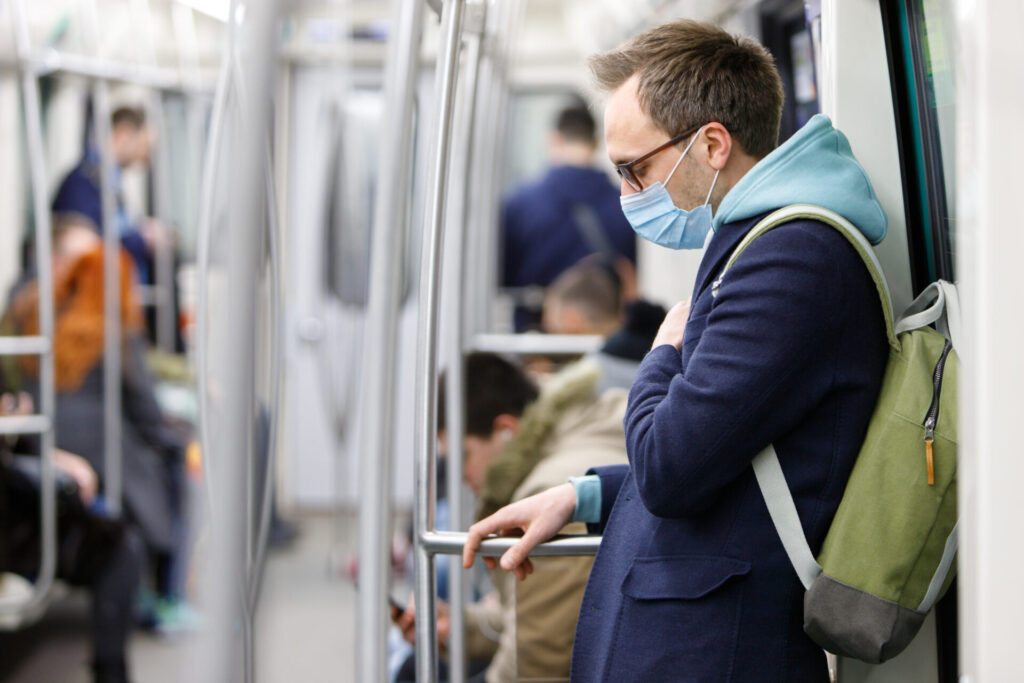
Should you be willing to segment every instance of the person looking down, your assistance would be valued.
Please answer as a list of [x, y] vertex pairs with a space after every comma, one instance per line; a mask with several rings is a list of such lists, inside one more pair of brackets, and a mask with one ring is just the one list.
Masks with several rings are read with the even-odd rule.
[[668, 248], [705, 248], [691, 299], [670, 309], [632, 384], [624, 421], [629, 465], [592, 466], [589, 475], [509, 505], [470, 528], [463, 560], [470, 567], [482, 539], [492, 533], [519, 530], [524, 536], [500, 558], [500, 567], [525, 579], [534, 567], [528, 551], [574, 520], [603, 535], [583, 599], [573, 647], [572, 681], [829, 681], [825, 654], [802, 630], [803, 589], [775, 530], [751, 467], [752, 459], [770, 444], [775, 447], [812, 551], [817, 553], [840, 500], [875, 404], [887, 356], [887, 342], [877, 290], [857, 251], [836, 230], [813, 219], [795, 219], [757, 238], [721, 279], [722, 266], [747, 232], [771, 211], [797, 203], [817, 204], [847, 218], [875, 245], [886, 235], [886, 217], [845, 136], [818, 114], [783, 144], [777, 145], [783, 91], [772, 57], [758, 42], [701, 22], [677, 19], [639, 35], [614, 50], [591, 58], [590, 66], [607, 97], [604, 136], [609, 156], [620, 172], [623, 213], [640, 236]]

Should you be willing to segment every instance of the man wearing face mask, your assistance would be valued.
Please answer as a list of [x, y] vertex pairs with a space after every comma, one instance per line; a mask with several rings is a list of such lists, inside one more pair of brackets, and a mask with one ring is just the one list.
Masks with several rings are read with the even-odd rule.
[[626, 217], [643, 238], [676, 249], [706, 247], [690, 302], [671, 309], [632, 386], [624, 424], [630, 466], [595, 468], [585, 476], [500, 510], [471, 528], [463, 562], [471, 564], [480, 539], [490, 533], [519, 527], [525, 537], [501, 558], [500, 566], [523, 577], [532, 565], [526, 554], [571, 519], [604, 536], [584, 597], [574, 643], [572, 680], [828, 681], [825, 655], [802, 630], [802, 587], [780, 541], [751, 468], [752, 458], [773, 443], [812, 551], [816, 554], [839, 503], [876, 399], [886, 359], [886, 336], [876, 288], [855, 249], [835, 229], [811, 219], [795, 219], [758, 238], [722, 277], [723, 264], [750, 229], [771, 211], [796, 203], [817, 204], [846, 217], [875, 245], [885, 236], [886, 218], [844, 135], [818, 115], [783, 145], [776, 147], [783, 93], [771, 56], [756, 42], [699, 22], [681, 20], [660, 26], [590, 61], [598, 82], [606, 92], [606, 147], [621, 176], [622, 205]]

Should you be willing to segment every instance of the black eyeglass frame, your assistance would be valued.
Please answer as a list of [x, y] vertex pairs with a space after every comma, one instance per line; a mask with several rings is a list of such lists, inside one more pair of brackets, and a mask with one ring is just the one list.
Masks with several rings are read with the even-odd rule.
[[633, 169], [635, 165], [647, 160], [662, 151], [672, 146], [677, 144], [702, 128], [704, 123], [685, 130], [672, 138], [665, 143], [637, 158], [629, 162], [620, 164], [616, 164], [615, 168], [619, 176], [625, 180], [634, 189], [639, 192], [644, 189], [643, 185], [637, 177]]

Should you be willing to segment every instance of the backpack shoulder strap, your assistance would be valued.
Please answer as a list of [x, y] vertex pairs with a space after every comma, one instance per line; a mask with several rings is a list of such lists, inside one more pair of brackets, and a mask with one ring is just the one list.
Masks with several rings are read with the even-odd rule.
[[770, 444], [754, 458], [752, 464], [756, 479], [774, 525], [792, 565], [805, 589], [809, 589], [814, 580], [823, 570], [813, 556], [802, 527], [791, 491], [788, 486], [774, 447]]
[[[752, 467], [767, 508], [787, 555], [803, 586], [808, 589], [822, 570], [813, 555], [805, 536], [791, 491], [787, 483], [774, 446], [770, 444], [752, 460]], [[842, 216], [822, 207], [806, 204], [786, 206], [768, 215], [752, 228], [733, 251], [712, 287], [712, 294], [716, 296], [726, 272], [753, 241], [770, 230], [793, 220], [810, 219], [825, 223], [840, 232], [860, 255], [876, 286], [881, 304], [889, 343], [893, 348], [900, 349], [895, 332], [890, 294], [883, 272], [870, 244], [859, 230]]]
[[899, 335], [935, 323], [938, 331], [948, 338], [955, 349], [959, 347], [961, 320], [958, 294], [955, 284], [942, 280], [937, 280], [924, 289], [908, 307], [895, 325], [895, 334]]
[[757, 223], [737, 245], [717, 278], [712, 285], [712, 295], [716, 296], [727, 271], [754, 240], [776, 227], [795, 220], [806, 219], [816, 220], [832, 227], [845, 237], [860, 255], [876, 286], [883, 311], [887, 335], [890, 345], [897, 349], [900, 347], [894, 329], [892, 301], [884, 274], [869, 242], [855, 226], [839, 214], [819, 206], [808, 204], [794, 204], [780, 209], [770, 214]]

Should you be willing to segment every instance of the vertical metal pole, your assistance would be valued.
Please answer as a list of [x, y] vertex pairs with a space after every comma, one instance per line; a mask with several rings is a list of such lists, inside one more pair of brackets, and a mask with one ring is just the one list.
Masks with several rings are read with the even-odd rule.
[[280, 232], [274, 170], [271, 161], [271, 154], [268, 144], [267, 155], [266, 176], [268, 211], [268, 231], [266, 237], [270, 267], [270, 325], [272, 340], [270, 354], [270, 382], [269, 419], [267, 442], [268, 451], [261, 497], [259, 518], [252, 569], [249, 573], [248, 600], [250, 617], [255, 620], [261, 590], [267, 543], [271, 518], [277, 456], [277, 436], [280, 408], [281, 369], [283, 360], [283, 351], [281, 307], [281, 270], [279, 250]]
[[361, 433], [359, 536], [360, 584], [358, 599], [358, 641], [356, 681], [381, 681], [386, 679], [387, 581], [390, 565], [392, 461], [393, 453], [396, 344], [406, 232], [414, 143], [413, 119], [424, 11], [423, 0], [403, 0], [393, 4], [394, 35], [390, 43], [386, 84], [385, 132], [380, 158], [378, 190], [374, 211], [370, 282], [365, 336], [364, 399], [364, 426]]
[[23, 107], [33, 200], [35, 248], [39, 302], [39, 334], [49, 340], [49, 348], [40, 355], [40, 373], [39, 377], [40, 413], [49, 419], [49, 429], [41, 434], [41, 483], [40, 510], [42, 535], [40, 568], [32, 598], [23, 609], [30, 612], [48, 596], [55, 575], [57, 546], [55, 481], [52, 455], [55, 444], [56, 402], [53, 342], [55, 329], [54, 318], [54, 290], [52, 262], [51, 222], [41, 122], [40, 96], [37, 78], [30, 65], [30, 39], [23, 0], [17, 0], [11, 4], [14, 22], [15, 37], [20, 64], [23, 92]]
[[440, 277], [451, 128], [464, 0], [447, 0], [442, 15], [442, 40], [437, 63], [435, 88], [437, 95], [436, 144], [428, 211], [426, 215], [422, 256], [418, 326], [417, 399], [415, 442], [417, 459], [415, 520], [416, 538], [415, 558], [416, 610], [416, 659], [417, 681], [430, 682], [437, 679], [436, 654], [435, 577], [433, 555], [423, 545], [421, 536], [434, 529], [434, 505], [436, 490], [436, 406], [437, 332]]
[[[447, 362], [446, 421], [447, 445], [447, 492], [452, 530], [465, 529], [467, 513], [464, 497], [462, 444], [464, 432], [465, 392], [463, 352], [465, 348], [465, 304], [467, 255], [466, 242], [468, 213], [466, 209], [471, 195], [473, 147], [476, 141], [475, 134], [476, 99], [486, 3], [480, 3], [474, 6], [477, 11], [480, 31], [468, 40], [464, 63], [466, 81], [459, 119], [463, 144], [460, 166], [455, 170], [460, 176], [460, 192], [455, 209], [457, 216], [445, 241], [452, 247], [448, 290], [444, 292], [447, 304], [446, 309], [451, 318], [448, 322], [450, 332], [448, 346], [445, 350]], [[469, 585], [459, 557], [445, 558], [449, 563], [450, 634], [449, 641], [449, 680], [458, 683], [465, 681], [467, 660], [464, 610], [469, 598]]]
[[[256, 282], [259, 230], [264, 218], [264, 204], [251, 200], [266, 191], [266, 137], [269, 130], [272, 74], [276, 63], [278, 3], [266, 0], [246, 4], [246, 31], [241, 36], [244, 59], [239, 60], [249, 109], [232, 141], [238, 162], [229, 180], [228, 245], [227, 295], [229, 304], [222, 334], [216, 336], [214, 358], [224, 377], [224, 410], [214, 444], [219, 481], [240, 482], [247, 476], [252, 455], [250, 446], [253, 427], [254, 308], [251, 304]], [[248, 682], [254, 678], [251, 626], [245, 600], [239, 601], [238, 578], [244, 574], [245, 507], [240, 486], [219, 486], [212, 517], [211, 563], [206, 585], [207, 610], [210, 615], [210, 635], [202, 644], [206, 656], [198, 673], [203, 681], [232, 681], [237, 675], [234, 643], [237, 625], [241, 619], [244, 633], [243, 669]], [[230, 21], [240, 18], [234, 6]]]
[[[161, 91], [157, 90], [151, 94], [146, 106], [150, 129], [157, 134], [150, 167], [154, 199], [153, 215], [162, 221], [167, 230], [171, 228], [170, 213], [171, 200], [170, 175], [170, 159], [165, 118]], [[154, 258], [154, 299], [157, 345], [166, 352], [175, 352], [176, 328], [174, 290], [174, 244], [163, 240], [157, 243]], [[134, 0], [132, 8], [139, 25], [144, 27], [144, 31], [140, 32], [139, 61], [154, 68], [159, 67], [155, 49], [157, 38], [149, 0]]]
[[213, 445], [210, 432], [209, 391], [209, 348], [209, 304], [208, 279], [211, 263], [210, 252], [218, 156], [221, 151], [224, 123], [229, 95], [235, 37], [237, 32], [234, 19], [238, 0], [231, 1], [228, 37], [223, 56], [211, 114], [204, 161], [197, 233], [197, 258], [196, 311], [194, 325], [194, 341], [199, 417], [198, 431], [203, 463], [204, 486], [209, 497], [215, 484], [210, 462]]
[[[104, 458], [103, 487], [108, 510], [114, 516], [120, 515], [122, 503], [121, 362], [121, 266], [120, 228], [117, 218], [117, 201], [113, 186], [116, 170], [111, 141], [111, 115], [107, 82], [98, 78], [93, 81], [93, 109], [94, 139], [99, 156], [99, 181], [103, 222], [104, 258]], [[99, 18], [95, 0], [86, 5], [91, 43], [98, 54], [100, 44]]]

